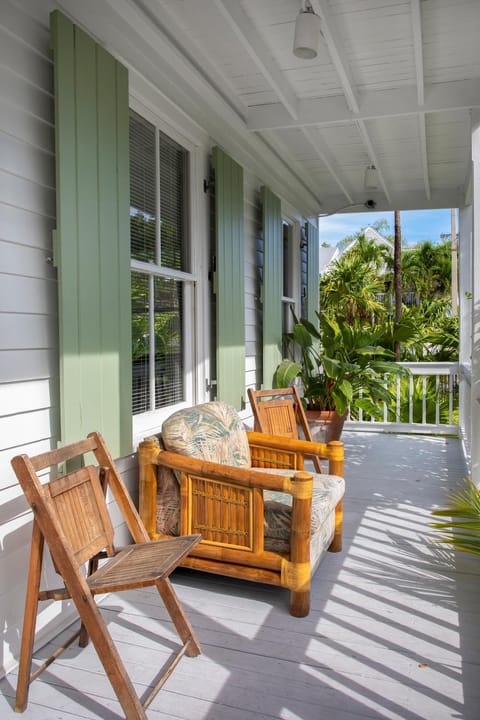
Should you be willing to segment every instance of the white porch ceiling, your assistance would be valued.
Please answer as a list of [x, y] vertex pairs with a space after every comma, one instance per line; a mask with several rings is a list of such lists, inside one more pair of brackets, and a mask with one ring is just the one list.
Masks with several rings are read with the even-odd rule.
[[[193, 88], [200, 78], [225, 107], [227, 117], [234, 115], [239, 128], [253, 135], [285, 164], [285, 172], [292, 170], [319, 212], [360, 211], [368, 198], [375, 201], [379, 210], [408, 209], [463, 206], [467, 201], [471, 166], [471, 108], [480, 106], [480, 0], [311, 0], [312, 7], [321, 18], [323, 34], [317, 58], [305, 61], [294, 56], [292, 50], [295, 21], [301, 0], [124, 0], [136, 18], [141, 17], [155, 32], [168, 39], [170, 64], [172, 46], [189, 60], [182, 73], [188, 75]], [[364, 170], [371, 163], [379, 170], [380, 186], [379, 191], [364, 190]]]

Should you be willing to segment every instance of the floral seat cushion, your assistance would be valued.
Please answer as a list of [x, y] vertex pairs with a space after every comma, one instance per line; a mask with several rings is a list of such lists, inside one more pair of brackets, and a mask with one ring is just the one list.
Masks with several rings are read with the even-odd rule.
[[[335, 507], [342, 498], [345, 490], [345, 483], [342, 477], [326, 474], [314, 474], [313, 479], [314, 485], [312, 501], [311, 524], [311, 545], [310, 560], [313, 572], [318, 565], [322, 556], [332, 541], [335, 528]], [[292, 496], [286, 493], [270, 491], [264, 491], [264, 542], [265, 550], [288, 554], [289, 550], [292, 503]], [[293, 475], [294, 471], [282, 471], [282, 474]], [[267, 473], [272, 470], [262, 470]]]

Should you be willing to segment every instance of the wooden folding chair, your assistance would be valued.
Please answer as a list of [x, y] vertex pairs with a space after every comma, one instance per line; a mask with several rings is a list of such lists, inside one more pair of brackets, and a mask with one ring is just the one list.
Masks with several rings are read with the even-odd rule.
[[[32, 540], [16, 697], [16, 712], [23, 712], [27, 705], [29, 684], [78, 637], [83, 647], [90, 637], [128, 720], [146, 719], [145, 711], [183, 655], [194, 656], [200, 654], [200, 647], [170, 583], [169, 575], [201, 539], [200, 534], [151, 542], [125, 486], [99, 433], [91, 433], [85, 440], [33, 457], [20, 455], [13, 458], [12, 465], [34, 514]], [[146, 698], [140, 701], [95, 601], [94, 595], [146, 587], [155, 585], [178, 632], [182, 645], [157, 678], [154, 686]], [[35, 671], [31, 672], [33, 647], [38, 603], [42, 600], [62, 600], [72, 598], [81, 618], [81, 628], [70, 639]], [[114, 547], [113, 538], [114, 533], [100, 477], [110, 487], [135, 543], [119, 550]], [[60, 588], [40, 590], [44, 540], [49, 547], [56, 570], [62, 577], [65, 586]], [[88, 465], [58, 476], [58, 466], [76, 459], [75, 467], [79, 467], [85, 453], [94, 453], [98, 466]], [[50, 467], [50, 479], [42, 484], [37, 473]], [[110, 558], [103, 564], [98, 562], [99, 557]], [[87, 562], [90, 574], [84, 572], [83, 567]]]
[[[312, 441], [312, 436], [308, 422], [298, 390], [295, 386], [291, 387], [259, 390], [248, 389], [248, 395], [254, 417], [254, 431], [296, 439], [300, 438], [298, 428], [301, 428], [305, 440]], [[320, 458], [316, 454], [309, 457], [313, 462], [316, 472], [322, 473]]]

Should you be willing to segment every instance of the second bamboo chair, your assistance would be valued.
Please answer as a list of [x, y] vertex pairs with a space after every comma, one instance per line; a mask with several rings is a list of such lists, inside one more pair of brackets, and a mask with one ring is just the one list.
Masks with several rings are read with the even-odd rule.
[[[276, 435], [296, 439], [300, 438], [299, 427], [303, 435], [303, 439], [312, 442], [312, 436], [308, 422], [299, 393], [295, 385], [287, 388], [282, 388], [259, 390], [248, 389], [248, 395], [254, 418], [254, 430], [272, 435]], [[312, 460], [317, 473], [322, 473], [320, 455], [311, 455], [307, 457]]]

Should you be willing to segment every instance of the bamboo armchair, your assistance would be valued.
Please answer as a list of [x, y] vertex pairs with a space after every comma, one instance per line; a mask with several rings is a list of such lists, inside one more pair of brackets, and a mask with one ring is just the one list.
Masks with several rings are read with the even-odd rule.
[[[201, 533], [202, 540], [182, 562], [183, 566], [218, 574], [280, 586], [290, 590], [290, 613], [299, 617], [307, 615], [310, 607], [310, 582], [325, 550], [337, 551], [341, 550], [343, 479], [343, 443], [335, 442], [325, 445], [246, 431], [235, 410], [222, 402], [213, 402], [177, 412], [163, 424], [161, 441], [156, 437], [147, 438], [139, 446], [139, 469], [140, 473], [139, 506], [140, 515], [151, 538], [157, 539], [173, 532], [182, 535]], [[178, 527], [164, 529], [161, 516], [166, 507], [161, 498], [163, 486], [179, 487]], [[329, 459], [329, 476], [304, 471], [305, 457], [314, 453]], [[171, 497], [167, 504], [171, 511]]]
[[[29, 687], [32, 681], [78, 638], [80, 647], [85, 646], [90, 638], [128, 720], [146, 720], [145, 710], [171, 673], [183, 655], [194, 656], [200, 654], [200, 647], [170, 583], [169, 575], [182, 559], [200, 540], [200, 536], [171, 538], [154, 543], [150, 541], [136, 509], [99, 433], [91, 433], [86, 439], [34, 457], [19, 455], [12, 459], [12, 465], [34, 514], [31, 549], [15, 706], [16, 712], [23, 712], [27, 705]], [[181, 640], [181, 647], [160, 671], [148, 696], [141, 701], [138, 696], [95, 600], [96, 595], [150, 586], [157, 588]], [[37, 613], [39, 601], [64, 600], [73, 600], [81, 619], [80, 628], [49, 658], [32, 672], [32, 657]], [[110, 488], [135, 542], [122, 550], [114, 546], [114, 532], [105, 497], [107, 483]], [[44, 542], [48, 544], [55, 568], [65, 583], [61, 587], [41, 589]], [[58, 475], [58, 466], [73, 461], [78, 469]], [[95, 457], [98, 464], [82, 466], [84, 455]], [[50, 468], [50, 480], [45, 482], [39, 476], [45, 468]], [[99, 567], [99, 559], [107, 558]]]

